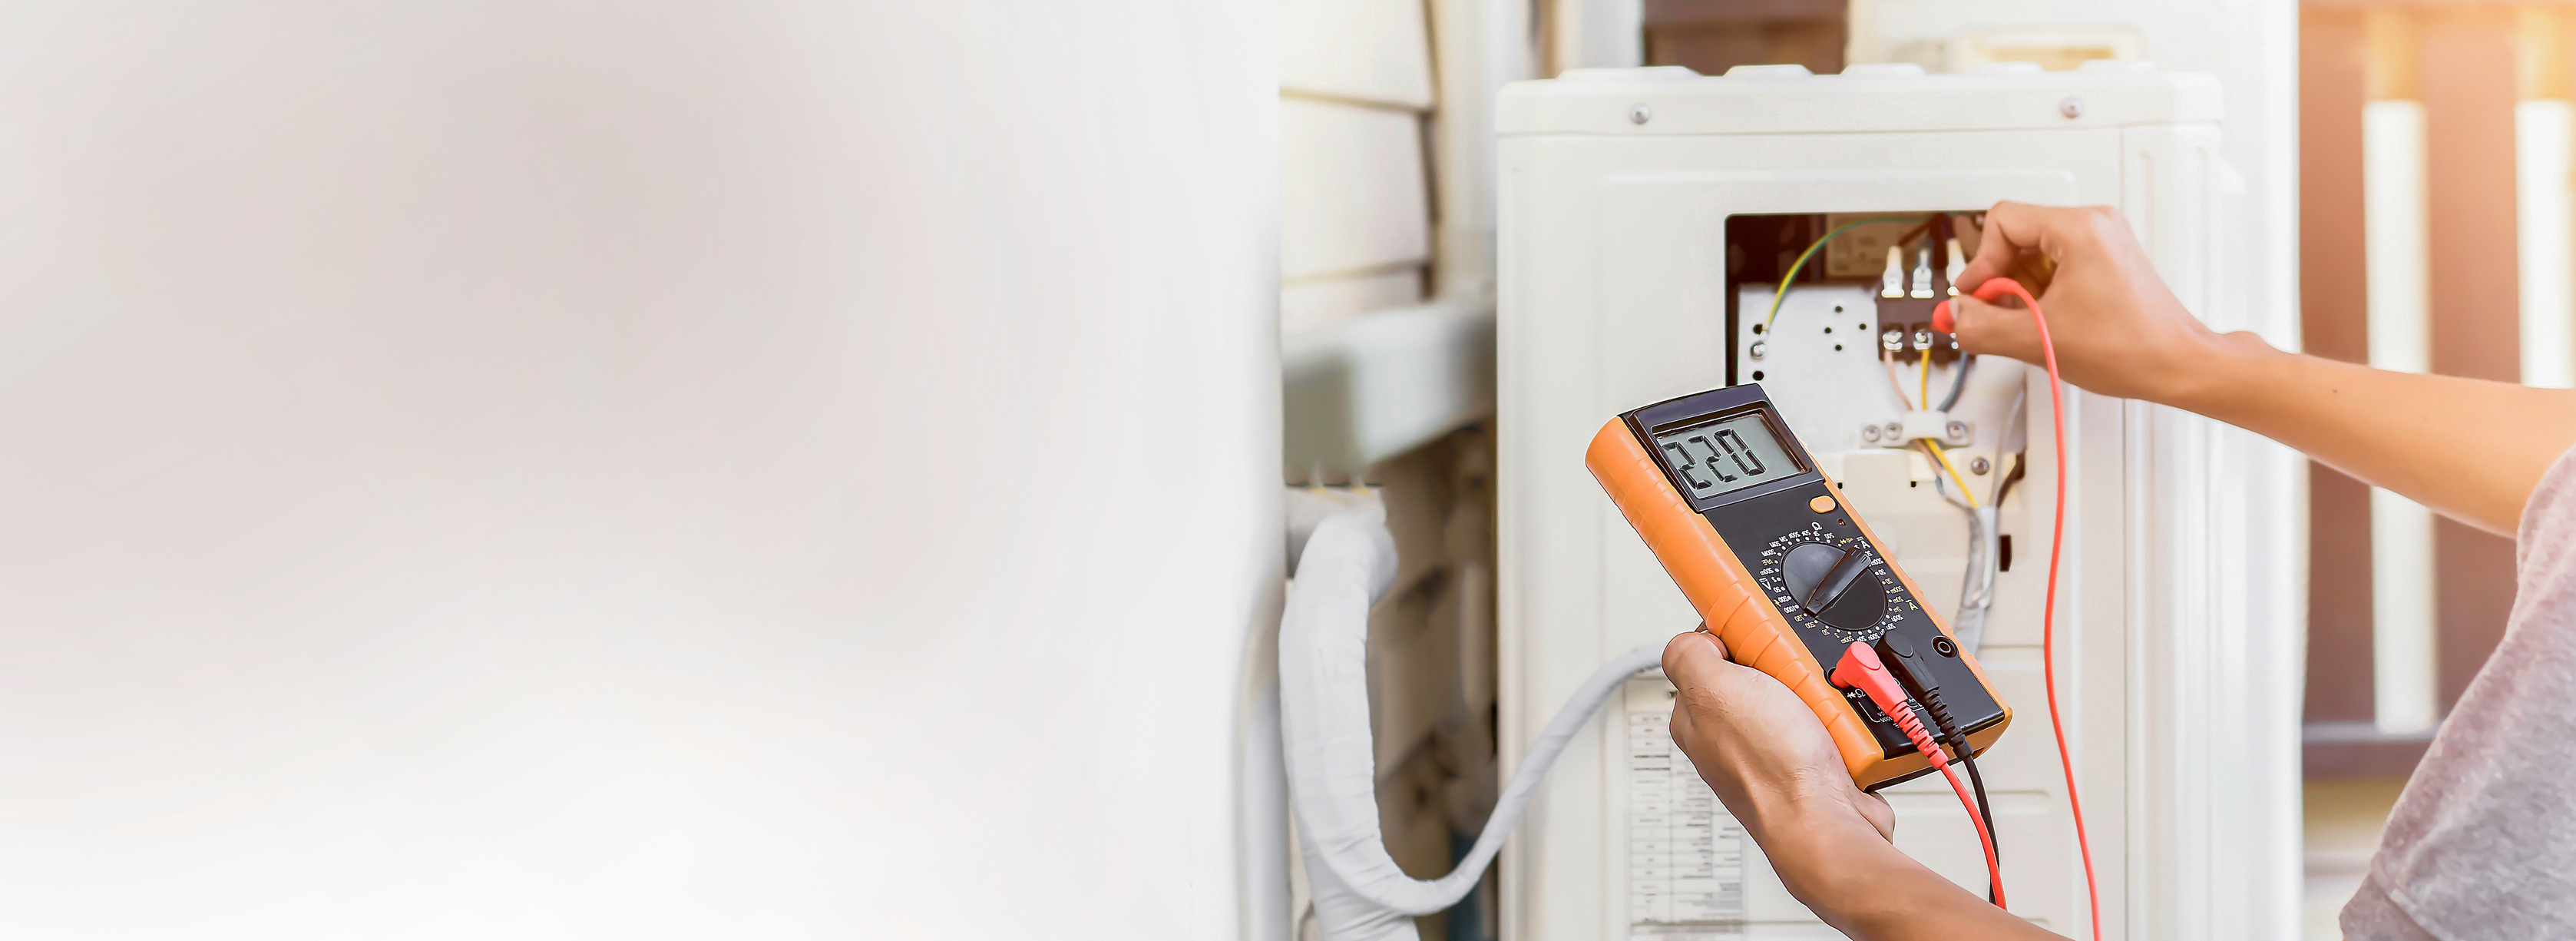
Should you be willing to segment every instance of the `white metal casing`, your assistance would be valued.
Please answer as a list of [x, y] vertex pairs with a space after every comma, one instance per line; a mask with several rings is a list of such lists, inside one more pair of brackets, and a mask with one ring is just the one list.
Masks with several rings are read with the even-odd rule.
[[[1578, 70], [1559, 80], [1516, 84], [1502, 94], [1499, 362], [1502, 732], [1505, 767], [1587, 671], [1612, 654], [1690, 628], [1697, 617], [1582, 466], [1585, 443], [1616, 412], [1726, 384], [1725, 219], [1736, 214], [1969, 210], [2003, 200], [2120, 207], [2184, 305], [2218, 327], [2294, 337], [2295, 310], [2250, 311], [2224, 238], [2240, 187], [2218, 153], [2220, 88], [2212, 78], [2118, 67], [2076, 73], [1925, 75], [1900, 66], [1829, 77], [1765, 66], [1717, 79], [1678, 69]], [[2111, 938], [2244, 938], [2253, 911], [2294, 901], [2247, 897], [2296, 815], [2296, 800], [2262, 774], [2294, 747], [2304, 520], [2301, 465], [2276, 445], [2180, 412], [2067, 389], [2071, 497], [2059, 604], [2061, 687]], [[2018, 715], [1989, 761], [2014, 909], [2062, 933], [2081, 934], [2084, 895], [2042, 696], [2039, 615], [2054, 479], [2044, 373], [2027, 372], [2030, 474], [2003, 510], [2002, 529], [2020, 544], [1987, 628], [1983, 662]], [[1630, 937], [1625, 721], [1615, 709], [1563, 761], [1504, 859], [1503, 928], [1507, 941]], [[1981, 862], [1960, 808], [1939, 784], [1918, 781], [1892, 790], [1902, 847], [1964, 884], [1982, 881]], [[1748, 854], [1743, 929], [1753, 937], [1832, 937]], [[1911, 475], [1854, 473], [1845, 497], [1882, 529], [1922, 506]], [[1937, 606], [1952, 605], [1954, 580], [1916, 572]], [[1902, 564], [1939, 547], [1917, 538], [1895, 548]]]

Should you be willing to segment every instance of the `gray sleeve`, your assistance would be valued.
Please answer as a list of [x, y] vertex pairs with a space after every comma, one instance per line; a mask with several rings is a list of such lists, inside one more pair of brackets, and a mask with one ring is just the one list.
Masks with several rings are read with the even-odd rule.
[[2576, 450], [2556, 460], [2526, 506], [2517, 537], [2518, 590], [2505, 636], [2445, 720], [2395, 806], [2365, 883], [2340, 917], [2348, 941], [2389, 941], [2576, 938], [2576, 799], [2567, 780], [2576, 770]]

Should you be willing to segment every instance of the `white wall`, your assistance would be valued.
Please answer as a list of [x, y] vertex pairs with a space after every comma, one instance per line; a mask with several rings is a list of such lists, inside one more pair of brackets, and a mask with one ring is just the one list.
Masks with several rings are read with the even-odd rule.
[[577, 0], [6, 4], [0, 26], [0, 934], [15, 937], [530, 937], [1209, 938], [1238, 936], [1236, 768], [1247, 633], [1267, 616], [1278, 574], [1274, 33], [1268, 8], [1183, 2], [626, 4]]

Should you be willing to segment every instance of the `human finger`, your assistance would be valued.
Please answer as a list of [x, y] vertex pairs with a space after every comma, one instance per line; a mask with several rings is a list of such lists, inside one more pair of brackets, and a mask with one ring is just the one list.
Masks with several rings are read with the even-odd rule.
[[1854, 805], [1860, 813], [1879, 833], [1883, 839], [1893, 842], [1896, 818], [1892, 808], [1881, 794], [1863, 791]]
[[1978, 247], [1959, 277], [1956, 285], [1964, 293], [1994, 277], [2003, 276], [2021, 252], [2038, 248], [2036, 221], [2025, 218], [2034, 207], [2004, 200], [1995, 204], [1984, 214]]
[[1712, 679], [1718, 664], [1726, 663], [1727, 651], [1723, 641], [1714, 634], [1701, 629], [1676, 635], [1668, 643], [1662, 659], [1665, 675], [1677, 686], [1701, 685]]
[[2028, 310], [2019, 307], [1990, 303], [1970, 295], [1963, 294], [1952, 299], [1953, 330], [1964, 352], [1977, 355], [2001, 355], [2035, 363], [2040, 355], [2036, 329]]
[[1956, 282], [1962, 292], [1972, 291], [1994, 277], [2007, 277], [2024, 264], [2024, 256], [2033, 253], [2045, 254], [2062, 248], [2076, 228], [2089, 223], [2088, 209], [2031, 205], [2006, 201], [1998, 203], [1986, 212], [1978, 250]]

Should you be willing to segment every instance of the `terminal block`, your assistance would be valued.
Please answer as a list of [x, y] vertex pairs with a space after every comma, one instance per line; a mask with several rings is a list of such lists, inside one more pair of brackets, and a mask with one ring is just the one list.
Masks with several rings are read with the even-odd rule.
[[1876, 301], [1878, 329], [1882, 354], [1913, 360], [1929, 349], [1935, 364], [1953, 363], [1961, 354], [1955, 336], [1932, 329], [1932, 310], [1937, 304], [1957, 294], [1953, 280], [1966, 264], [1959, 256], [1958, 240], [1950, 234], [1947, 215], [1935, 218], [1931, 231], [1913, 242], [1910, 259], [1898, 246], [1889, 246], [1887, 266]]

